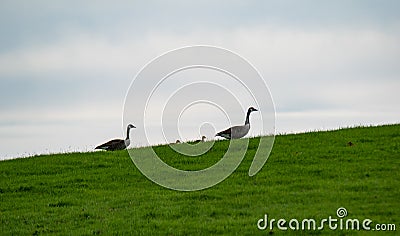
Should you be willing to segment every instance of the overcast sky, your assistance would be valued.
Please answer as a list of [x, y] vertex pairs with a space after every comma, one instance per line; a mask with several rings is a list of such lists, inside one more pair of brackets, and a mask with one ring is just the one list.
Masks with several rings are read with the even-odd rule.
[[[3, 1], [0, 7], [0, 159], [40, 153], [91, 150], [97, 145], [111, 138], [126, 136], [122, 121], [124, 100], [134, 76], [152, 59], [170, 50], [191, 45], [212, 45], [228, 49], [242, 56], [256, 67], [269, 87], [276, 109], [276, 132], [281, 133], [328, 129], [358, 125], [400, 123], [400, 92], [400, 1], [355, 1], [138, 1]], [[141, 145], [141, 141], [135, 141], [133, 136], [132, 146]], [[223, 119], [215, 127], [226, 127]], [[257, 122], [257, 115], [253, 115], [252, 122]], [[180, 137], [189, 139], [196, 138], [197, 134], [191, 137]]]

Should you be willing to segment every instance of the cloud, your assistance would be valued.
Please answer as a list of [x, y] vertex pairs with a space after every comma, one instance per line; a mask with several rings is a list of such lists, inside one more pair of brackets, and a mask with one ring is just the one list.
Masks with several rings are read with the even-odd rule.
[[[3, 76], [19, 76], [23, 75], [35, 77], [52, 74], [56, 75], [61, 72], [70, 72], [86, 74], [96, 74], [96, 71], [111, 73], [112, 72], [118, 74], [121, 70], [130, 69], [133, 65], [137, 64], [136, 55], [141, 53], [141, 47], [133, 42], [129, 44], [125, 44], [121, 45], [109, 43], [105, 39], [83, 35], [72, 38], [68, 38], [49, 45], [36, 45], [30, 48], [22, 48], [18, 50], [0, 55], [0, 74]], [[63, 79], [63, 76], [54, 76], [54, 79]]]
[[[274, 95], [278, 109], [291, 110], [299, 110], [319, 107], [327, 109], [334, 104], [329, 96], [340, 94], [347, 100], [352, 100], [352, 94], [362, 93], [368, 95], [370, 89], [385, 90], [387, 83], [392, 84], [397, 81], [400, 70], [396, 63], [400, 60], [400, 34], [369, 30], [306, 31], [278, 29], [266, 26], [259, 28], [239, 29], [232, 31], [200, 31], [185, 35], [153, 32], [143, 36], [141, 40], [136, 39], [134, 35], [128, 35], [118, 41], [111, 41], [101, 36], [77, 34], [73, 38], [67, 37], [63, 40], [49, 45], [39, 45], [34, 47], [21, 49], [13, 52], [0, 54], [0, 77], [5, 81], [9, 78], [15, 80], [29, 78], [31, 84], [30, 89], [37, 87], [39, 98], [41, 91], [40, 86], [48, 92], [41, 95], [55, 96], [47, 90], [56, 90], [55, 86], [45, 87], [52, 81], [59, 81], [65, 91], [76, 91], [74, 97], [67, 97], [71, 100], [85, 98], [89, 91], [94, 98], [100, 99], [95, 92], [108, 91], [124, 95], [132, 78], [147, 62], [166, 51], [186, 45], [203, 44], [222, 46], [240, 54], [249, 60], [262, 74]], [[38, 87], [31, 81], [37, 81]], [[109, 94], [111, 99], [115, 94]], [[17, 95], [24, 97], [23, 93]]]
[[396, 62], [400, 54], [400, 48], [398, 44], [400, 37], [400, 32], [390, 32], [375, 30], [330, 30], [306, 31], [287, 29], [280, 29], [266, 25], [252, 28], [240, 28], [235, 30], [207, 31], [195, 31], [188, 34], [180, 34], [160, 32], [149, 32], [138, 39], [136, 35], [132, 34], [115, 41], [103, 36], [76, 32], [72, 35], [66, 35], [64, 39], [51, 44], [37, 45], [0, 54], [0, 76], [23, 75], [40, 75], [51, 73], [73, 71], [81, 73], [94, 73], [98, 71], [110, 73], [119, 73], [120, 71], [138, 69], [154, 57], [174, 48], [195, 44], [204, 44], [217, 45], [228, 48], [245, 55], [252, 61], [258, 62], [268, 75], [279, 76], [296, 73], [306, 73], [310, 75], [321, 74], [321, 71], [326, 71], [326, 76], [334, 76], [338, 73], [348, 72], [358, 74], [372, 75], [376, 74], [376, 70], [396, 75], [399, 71]]

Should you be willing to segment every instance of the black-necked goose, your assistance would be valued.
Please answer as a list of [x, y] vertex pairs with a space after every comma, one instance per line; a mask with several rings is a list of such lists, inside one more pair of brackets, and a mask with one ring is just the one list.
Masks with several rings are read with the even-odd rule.
[[196, 143], [205, 142], [206, 138], [207, 137], [203, 135], [201, 139], [202, 140], [195, 140], [194, 143]]
[[125, 140], [119, 139], [115, 139], [107, 142], [103, 144], [96, 147], [95, 149], [100, 149], [109, 151], [122, 150], [127, 148], [130, 144], [130, 140], [129, 135], [131, 127], [132, 128], [137, 128], [131, 124], [130, 123], [127, 127], [127, 136]]
[[249, 121], [250, 113], [254, 111], [258, 111], [258, 110], [252, 107], [250, 107], [247, 112], [245, 123], [244, 125], [238, 126], [234, 126], [218, 133], [215, 135], [228, 139], [238, 139], [244, 137], [249, 132], [250, 128], [250, 123]]

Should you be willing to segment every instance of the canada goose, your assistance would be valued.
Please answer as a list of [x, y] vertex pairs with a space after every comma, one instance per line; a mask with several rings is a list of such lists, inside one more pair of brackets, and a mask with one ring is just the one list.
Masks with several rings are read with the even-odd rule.
[[196, 143], [205, 142], [206, 138], [207, 137], [203, 135], [201, 139], [202, 140], [196, 140], [192, 143], [198, 144]]
[[250, 128], [250, 124], [249, 119], [250, 113], [254, 111], [258, 111], [258, 110], [252, 107], [250, 107], [247, 112], [245, 123], [244, 125], [238, 126], [234, 126], [218, 133], [214, 136], [219, 136], [228, 139], [238, 139], [243, 137], [249, 132]]
[[103, 144], [96, 147], [95, 149], [100, 149], [109, 151], [122, 150], [127, 148], [130, 144], [129, 133], [131, 128], [137, 128], [131, 124], [130, 123], [127, 127], [127, 136], [125, 140], [119, 139], [115, 139], [107, 142]]

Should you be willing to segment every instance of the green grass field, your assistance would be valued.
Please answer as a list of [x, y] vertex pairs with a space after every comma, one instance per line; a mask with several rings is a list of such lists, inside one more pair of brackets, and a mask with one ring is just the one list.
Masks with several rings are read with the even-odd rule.
[[[338, 218], [335, 211], [340, 207], [345, 207], [348, 212], [347, 218], [372, 220], [371, 228], [377, 223], [391, 223], [396, 225], [396, 232], [378, 232], [383, 235], [400, 233], [400, 124], [375, 127], [364, 127], [325, 132], [314, 132], [292, 135], [280, 135], [276, 137], [272, 152], [265, 166], [256, 176], [248, 177], [248, 171], [258, 143], [258, 138], [252, 138], [244, 161], [230, 177], [214, 187], [194, 192], [180, 192], [161, 187], [147, 179], [133, 164], [127, 151], [60, 154], [39, 156], [0, 162], [0, 235], [35, 235], [48, 234], [73, 235], [259, 235], [289, 233], [296, 234], [376, 234], [377, 231], [331, 230], [326, 225], [323, 230], [280, 231], [275, 224], [274, 228], [262, 231], [257, 228], [257, 221], [266, 214], [271, 218], [296, 219], [300, 220], [312, 218], [318, 221], [330, 216]], [[218, 141], [208, 153], [198, 158], [181, 156], [166, 146], [155, 147], [155, 151], [169, 164], [181, 169], [200, 169], [215, 164], [227, 148], [229, 141]], [[349, 146], [350, 141], [355, 145]]]

